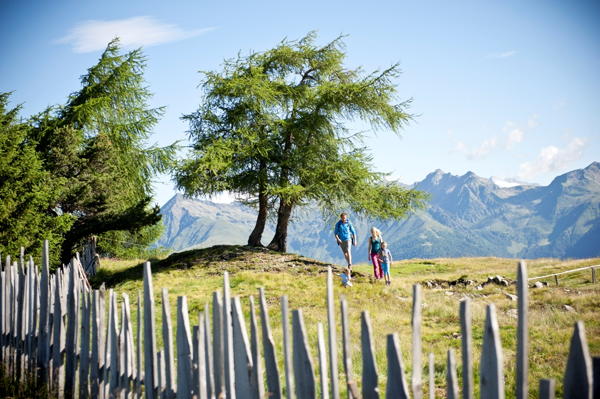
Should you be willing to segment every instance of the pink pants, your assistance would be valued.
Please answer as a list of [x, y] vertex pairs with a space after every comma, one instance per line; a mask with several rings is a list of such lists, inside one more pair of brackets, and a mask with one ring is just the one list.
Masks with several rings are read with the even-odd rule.
[[377, 254], [370, 254], [370, 257], [373, 265], [375, 278], [378, 279], [383, 278], [383, 274], [381, 266], [379, 263], [378, 256]]

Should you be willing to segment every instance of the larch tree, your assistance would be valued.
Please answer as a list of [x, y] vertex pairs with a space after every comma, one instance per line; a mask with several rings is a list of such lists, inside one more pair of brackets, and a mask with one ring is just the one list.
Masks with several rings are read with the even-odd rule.
[[226, 61], [222, 72], [204, 72], [202, 103], [197, 111], [184, 117], [189, 121], [193, 150], [190, 158], [182, 162], [175, 177], [178, 184], [188, 195], [213, 194], [226, 190], [244, 195], [258, 203], [259, 211], [255, 228], [249, 239], [249, 245], [259, 245], [270, 205], [277, 205], [277, 227], [269, 248], [279, 251], [286, 251], [288, 226], [294, 207], [316, 202], [326, 212], [331, 213], [343, 208], [382, 218], [399, 218], [423, 204], [426, 195], [418, 191], [405, 189], [395, 182], [387, 180], [388, 175], [375, 171], [371, 157], [362, 143], [363, 135], [350, 131], [347, 125], [355, 120], [368, 122], [376, 130], [386, 130], [397, 134], [411, 117], [407, 112], [409, 101], [395, 103], [396, 89], [393, 81], [399, 74], [398, 65], [370, 73], [344, 67], [345, 52], [341, 37], [321, 47], [315, 44], [316, 35], [312, 33], [297, 41], [283, 41], [270, 50]]
[[[143, 229], [160, 233], [155, 227], [160, 219], [158, 206], [151, 207], [152, 191], [152, 179], [156, 174], [165, 172], [169, 169], [176, 150], [175, 145], [164, 147], [148, 145], [149, 136], [163, 112], [163, 108], [151, 108], [148, 103], [151, 95], [144, 82], [145, 59], [140, 49], [121, 54], [117, 38], [110, 42], [97, 63], [81, 77], [82, 88], [70, 95], [65, 106], [50, 108], [33, 118], [30, 138], [34, 142], [46, 169], [56, 177], [63, 179], [64, 186], [62, 194], [53, 207], [57, 214], [70, 214], [75, 220], [65, 235], [61, 250], [61, 259], [66, 262], [80, 243], [89, 236], [118, 231], [132, 236]], [[116, 244], [108, 242], [102, 245], [109, 247]]]

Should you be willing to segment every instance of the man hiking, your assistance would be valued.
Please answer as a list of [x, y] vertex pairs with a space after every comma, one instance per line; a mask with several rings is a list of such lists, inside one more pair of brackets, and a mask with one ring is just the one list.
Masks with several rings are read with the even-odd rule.
[[351, 272], [352, 262], [351, 249], [351, 245], [356, 245], [356, 232], [354, 228], [348, 219], [347, 213], [341, 213], [340, 219], [335, 226], [334, 233], [337, 243], [341, 248], [347, 263], [348, 267]]

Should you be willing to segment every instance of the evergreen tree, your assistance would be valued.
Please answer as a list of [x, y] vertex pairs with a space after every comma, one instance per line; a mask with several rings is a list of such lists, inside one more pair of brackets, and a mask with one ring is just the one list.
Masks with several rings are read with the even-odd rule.
[[[29, 254], [40, 255], [43, 240], [48, 239], [51, 245], [58, 245], [62, 240], [62, 236], [72, 225], [73, 219], [69, 214], [58, 215], [51, 209], [62, 193], [61, 185], [62, 179], [56, 179], [46, 170], [34, 146], [28, 138], [30, 126], [19, 119], [20, 106], [8, 110], [9, 93], [0, 93], [0, 155], [0, 215], [0, 254], [17, 256], [22, 246]], [[54, 262], [58, 259], [57, 253], [52, 253]]]
[[321, 47], [315, 45], [315, 34], [311, 33], [299, 41], [284, 41], [271, 50], [226, 61], [222, 72], [204, 72], [203, 101], [197, 112], [183, 117], [190, 122], [190, 136], [194, 142], [192, 156], [181, 164], [175, 178], [178, 184], [188, 195], [211, 194], [226, 190], [244, 194], [259, 204], [257, 223], [249, 241], [251, 245], [259, 244], [269, 204], [276, 200], [278, 205], [276, 233], [268, 247], [281, 251], [286, 251], [288, 225], [294, 207], [312, 201], [320, 204], [324, 211], [331, 213], [344, 207], [357, 212], [387, 218], [397, 218], [422, 205], [425, 197], [421, 192], [405, 189], [394, 182], [388, 182], [385, 174], [375, 172], [366, 148], [362, 144], [362, 135], [350, 132], [345, 126], [348, 122], [356, 119], [370, 122], [374, 129], [387, 129], [397, 134], [410, 117], [406, 110], [408, 102], [394, 103], [396, 89], [392, 81], [400, 74], [397, 64], [385, 70], [366, 74], [360, 69], [350, 70], [343, 67], [345, 54], [341, 37]]
[[[54, 206], [60, 213], [72, 215], [76, 220], [65, 235], [61, 251], [61, 259], [66, 262], [80, 243], [87, 237], [111, 231], [127, 231], [133, 233], [158, 223], [160, 219], [158, 206], [150, 207], [152, 177], [169, 169], [175, 150], [175, 145], [164, 147], [148, 146], [147, 141], [152, 130], [163, 112], [162, 108], [151, 108], [147, 105], [151, 95], [144, 82], [145, 59], [139, 49], [121, 55], [117, 39], [110, 42], [97, 63], [81, 78], [82, 88], [70, 96], [66, 105], [49, 109], [34, 118], [30, 137], [34, 142], [47, 170], [64, 181], [64, 191]], [[102, 245], [110, 247], [111, 243]]]

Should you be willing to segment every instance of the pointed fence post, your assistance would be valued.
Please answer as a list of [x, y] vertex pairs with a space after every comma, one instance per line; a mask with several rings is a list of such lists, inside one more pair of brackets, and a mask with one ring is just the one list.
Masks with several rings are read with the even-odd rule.
[[434, 359], [434, 355], [431, 351], [429, 354], [429, 399], [434, 399], [435, 397], [435, 383], [434, 374], [435, 370]]
[[177, 356], [178, 360], [177, 375], [177, 390], [176, 394], [178, 399], [192, 399], [192, 356], [191, 333], [190, 329], [188, 308], [186, 296], [179, 296], [177, 304]]
[[235, 399], [235, 387], [234, 364], [233, 339], [232, 322], [232, 310], [231, 301], [229, 273], [225, 270], [224, 275], [223, 300], [223, 319], [224, 345], [225, 382], [225, 391], [228, 399]]
[[363, 311], [361, 314], [361, 337], [362, 359], [362, 395], [363, 399], [379, 399], [378, 379], [378, 375], [373, 346], [372, 339], [370, 318], [367, 311]]
[[593, 387], [593, 378], [592, 363], [586, 338], [584, 325], [582, 321], [575, 322], [574, 332], [571, 340], [569, 354], [566, 367], [563, 387], [565, 399], [585, 398], [592, 399]]
[[63, 320], [63, 306], [61, 297], [64, 293], [64, 286], [59, 272], [56, 276], [53, 322], [53, 331], [52, 360], [52, 388], [54, 393], [59, 399], [64, 397], [64, 360], [65, 330]]
[[481, 353], [480, 376], [480, 394], [481, 399], [505, 399], [504, 384], [503, 357], [499, 332], [499, 328], [496, 316], [495, 306], [491, 304], [486, 307], [486, 317], [484, 330], [483, 345]]
[[223, 320], [222, 322], [223, 312], [222, 303], [218, 292], [213, 292], [213, 343], [214, 377], [214, 394], [217, 399], [225, 395], [224, 363]]
[[109, 316], [109, 328], [107, 336], [107, 357], [109, 370], [104, 370], [109, 372], [108, 373], [109, 383], [108, 398], [116, 397], [119, 387], [119, 376], [120, 372], [119, 361], [120, 363], [119, 338], [118, 307], [116, 299], [116, 295], [112, 289], [109, 292], [110, 303]]
[[101, 397], [102, 390], [101, 385], [104, 363], [104, 354], [103, 350], [104, 346], [104, 290], [94, 290], [92, 300], [93, 298], [91, 321], [92, 322], [91, 331], [92, 335], [91, 340], [91, 354], [90, 377], [90, 392], [92, 398], [96, 398]]
[[193, 342], [193, 363], [192, 367], [193, 373], [193, 394], [198, 399], [207, 399], [207, 373], [206, 369], [207, 361], [206, 354], [205, 335], [205, 315], [201, 312], [199, 316], [199, 325], [193, 327], [193, 334], [192, 338]]
[[174, 353], [173, 348], [173, 339], [171, 317], [170, 307], [167, 288], [162, 288], [162, 325], [163, 343], [164, 349], [163, 353], [165, 362], [165, 367], [166, 395], [167, 399], [171, 399], [175, 397], [176, 388], [175, 381]]
[[458, 383], [457, 378], [456, 363], [453, 349], [449, 349], [447, 353], [447, 399], [458, 399]]
[[131, 319], [130, 305], [129, 296], [124, 293], [123, 295], [123, 303], [122, 307], [123, 311], [121, 340], [123, 348], [121, 354], [123, 358], [122, 364], [124, 364], [124, 367], [121, 371], [121, 384], [125, 398], [130, 398], [132, 391], [132, 385], [135, 375], [135, 362], [133, 334]]
[[143, 369], [142, 365], [143, 341], [143, 330], [142, 321], [143, 317], [142, 308], [142, 298], [141, 293], [142, 292], [138, 291], [137, 310], [137, 347], [136, 368], [135, 391], [135, 398], [140, 399], [142, 394]]
[[[50, 278], [49, 269], [49, 245], [48, 240], [44, 240], [42, 254], [42, 269], [39, 288], [40, 307], [39, 318], [38, 351], [37, 363], [39, 370], [38, 376], [40, 381], [47, 383], [48, 371], [50, 356], [49, 350], [50, 346], [49, 335], [49, 313], [50, 307], [49, 300], [50, 296], [49, 285]], [[5, 292], [3, 288], [3, 297], [5, 296]]]
[[338, 368], [337, 344], [335, 316], [334, 309], [335, 304], [333, 286], [331, 266], [328, 266], [327, 279], [327, 304], [328, 326], [329, 350], [329, 361], [331, 381], [331, 399], [339, 399]]
[[211, 337], [211, 333], [209, 317], [209, 305], [205, 303], [204, 320], [204, 334], [202, 338], [204, 340], [205, 352], [206, 383], [207, 397], [209, 399], [215, 398], [215, 393], [213, 353], [213, 349]]
[[539, 385], [539, 398], [542, 399], [555, 399], [555, 380], [553, 379], [541, 379]]
[[252, 391], [256, 394], [255, 399], [261, 399], [265, 396], [264, 387], [264, 377], [258, 333], [258, 330], [256, 318], [256, 313], [254, 301], [254, 296], [249, 296], [250, 308], [251, 338], [250, 336], [252, 359], [254, 368], [251, 381], [252, 387]]
[[464, 298], [460, 303], [460, 312], [461, 334], [462, 361], [463, 399], [473, 399], [474, 386], [473, 377], [472, 330], [471, 325], [472, 321], [471, 310], [471, 300], [468, 298]]
[[[288, 305], [288, 299], [286, 295], [281, 297], [281, 315], [282, 319], [283, 341], [284, 363], [285, 370], [286, 390], [286, 399], [292, 399], [293, 385], [292, 366], [292, 362], [290, 350], [289, 324]], [[303, 399], [302, 397], [297, 399]]]
[[90, 394], [89, 383], [90, 377], [89, 373], [90, 369], [90, 324], [91, 302], [91, 292], [80, 294], [81, 312], [81, 323], [80, 327], [81, 331], [81, 348], [80, 355], [79, 378], [79, 397], [83, 399], [88, 398]]
[[154, 333], [155, 329], [154, 306], [154, 302], [151, 271], [150, 262], [146, 262], [144, 266], [144, 365], [145, 371], [144, 382], [146, 398], [151, 399], [155, 399], [155, 393], [158, 383], [157, 366], [157, 348]]
[[518, 315], [517, 338], [517, 353], [516, 376], [516, 399], [528, 399], [528, 374], [529, 370], [528, 363], [528, 294], [527, 269], [525, 261], [521, 260], [518, 265], [517, 270], [517, 283]]
[[316, 391], [314, 373], [314, 367], [311, 359], [303, 319], [302, 312], [299, 308], [298, 310], [292, 310], [293, 349], [293, 364], [296, 395], [297, 399], [312, 399], [316, 398]]
[[254, 372], [253, 361], [242, 309], [240, 299], [236, 295], [233, 299], [232, 307], [233, 337], [234, 367], [234, 379], [237, 399], [251, 399], [257, 396], [257, 392], [252, 392], [251, 376]]
[[412, 320], [412, 372], [411, 385], [414, 399], [422, 399], [423, 394], [422, 389], [422, 354], [421, 331], [422, 292], [421, 287], [418, 283], [413, 286], [413, 297]]
[[259, 288], [259, 292], [261, 316], [262, 338], [264, 353], [266, 376], [268, 390], [267, 395], [270, 399], [281, 399], [281, 390], [279, 376], [279, 371], [276, 358], [274, 342], [270, 326], [269, 317], [265, 296], [263, 288]]
[[65, 380], [65, 396], [70, 398], [74, 397], [75, 391], [75, 376], [77, 358], [76, 357], [76, 351], [78, 334], [78, 311], [79, 297], [78, 299], [79, 285], [78, 276], [75, 264], [76, 260], [74, 257], [69, 266], [69, 283], [67, 293], [67, 325], [65, 350], [66, 354], [66, 365], [65, 370], [67, 378]]
[[352, 369], [352, 361], [349, 326], [348, 317], [348, 307], [346, 299], [343, 296], [340, 300], [340, 305], [343, 345], [343, 362], [345, 374], [348, 395], [348, 399], [359, 399], [359, 393], [358, 388], [353, 376]]
[[396, 333], [387, 335], [387, 353], [388, 371], [386, 393], [386, 398], [409, 399], [410, 396], [408, 386], [405, 379], [401, 351], [400, 349], [398, 336]]
[[327, 354], [325, 346], [325, 341], [322, 323], [318, 323], [318, 349], [319, 361], [320, 379], [320, 383], [321, 399], [328, 399], [329, 397], [328, 381], [327, 364]]

